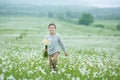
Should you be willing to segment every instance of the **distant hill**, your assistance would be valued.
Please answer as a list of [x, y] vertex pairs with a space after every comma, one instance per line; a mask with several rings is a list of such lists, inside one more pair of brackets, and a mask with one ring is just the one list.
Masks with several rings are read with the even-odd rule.
[[82, 15], [80, 14], [87, 13], [92, 13], [95, 19], [113, 19], [120, 20], [120, 7], [112, 8], [99, 8], [93, 7], [77, 6], [67, 6], [69, 5], [63, 6], [64, 5], [60, 6], [43, 6], [33, 5], [29, 5], [13, 4], [0, 4], [0, 15], [5, 15], [20, 16], [30, 16], [45, 17], [49, 17], [49, 15], [52, 15], [53, 18], [59, 17], [70, 18], [78, 18]]

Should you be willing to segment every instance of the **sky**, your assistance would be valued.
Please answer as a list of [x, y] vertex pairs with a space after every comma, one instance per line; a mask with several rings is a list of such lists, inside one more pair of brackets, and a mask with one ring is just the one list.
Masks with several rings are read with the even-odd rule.
[[77, 5], [88, 6], [103, 7], [103, 8], [106, 7], [118, 7], [119, 6], [120, 8], [120, 0], [0, 0], [0, 4], [4, 3], [17, 4], [25, 4], [40, 5]]

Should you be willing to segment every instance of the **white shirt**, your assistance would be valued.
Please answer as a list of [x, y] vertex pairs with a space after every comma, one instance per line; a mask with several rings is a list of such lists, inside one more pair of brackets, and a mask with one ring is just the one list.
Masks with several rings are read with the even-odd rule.
[[57, 33], [56, 33], [53, 35], [48, 34], [46, 37], [46, 39], [50, 40], [50, 45], [48, 47], [48, 54], [51, 55], [55, 53], [55, 52], [59, 52], [60, 50], [60, 46], [62, 48], [65, 53], [66, 51], [65, 46], [63, 41], [59, 34]]

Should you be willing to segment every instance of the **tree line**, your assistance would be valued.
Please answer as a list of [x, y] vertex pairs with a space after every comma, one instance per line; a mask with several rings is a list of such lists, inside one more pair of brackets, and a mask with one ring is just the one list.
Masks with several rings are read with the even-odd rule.
[[14, 15], [19, 16], [24, 15], [31, 16], [44, 17], [55, 18], [64, 19], [73, 18], [77, 18], [81, 17], [84, 13], [89, 13], [93, 15], [94, 17], [94, 19], [103, 19], [101, 20], [105, 19], [103, 20], [107, 19], [105, 20], [109, 19], [114, 20], [112, 19], [116, 20], [120, 20], [120, 8], [96, 8], [92, 7], [88, 8], [89, 7], [75, 6], [41, 6], [21, 5], [23, 6], [19, 5], [11, 5], [7, 4], [9, 5], [0, 5], [0, 15]]

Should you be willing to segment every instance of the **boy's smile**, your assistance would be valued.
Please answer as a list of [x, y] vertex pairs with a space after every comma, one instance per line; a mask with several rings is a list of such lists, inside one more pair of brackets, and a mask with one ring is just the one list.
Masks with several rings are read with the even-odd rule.
[[55, 30], [55, 26], [54, 25], [50, 25], [52, 26], [49, 26], [49, 30], [50, 34], [54, 34], [56, 29]]

